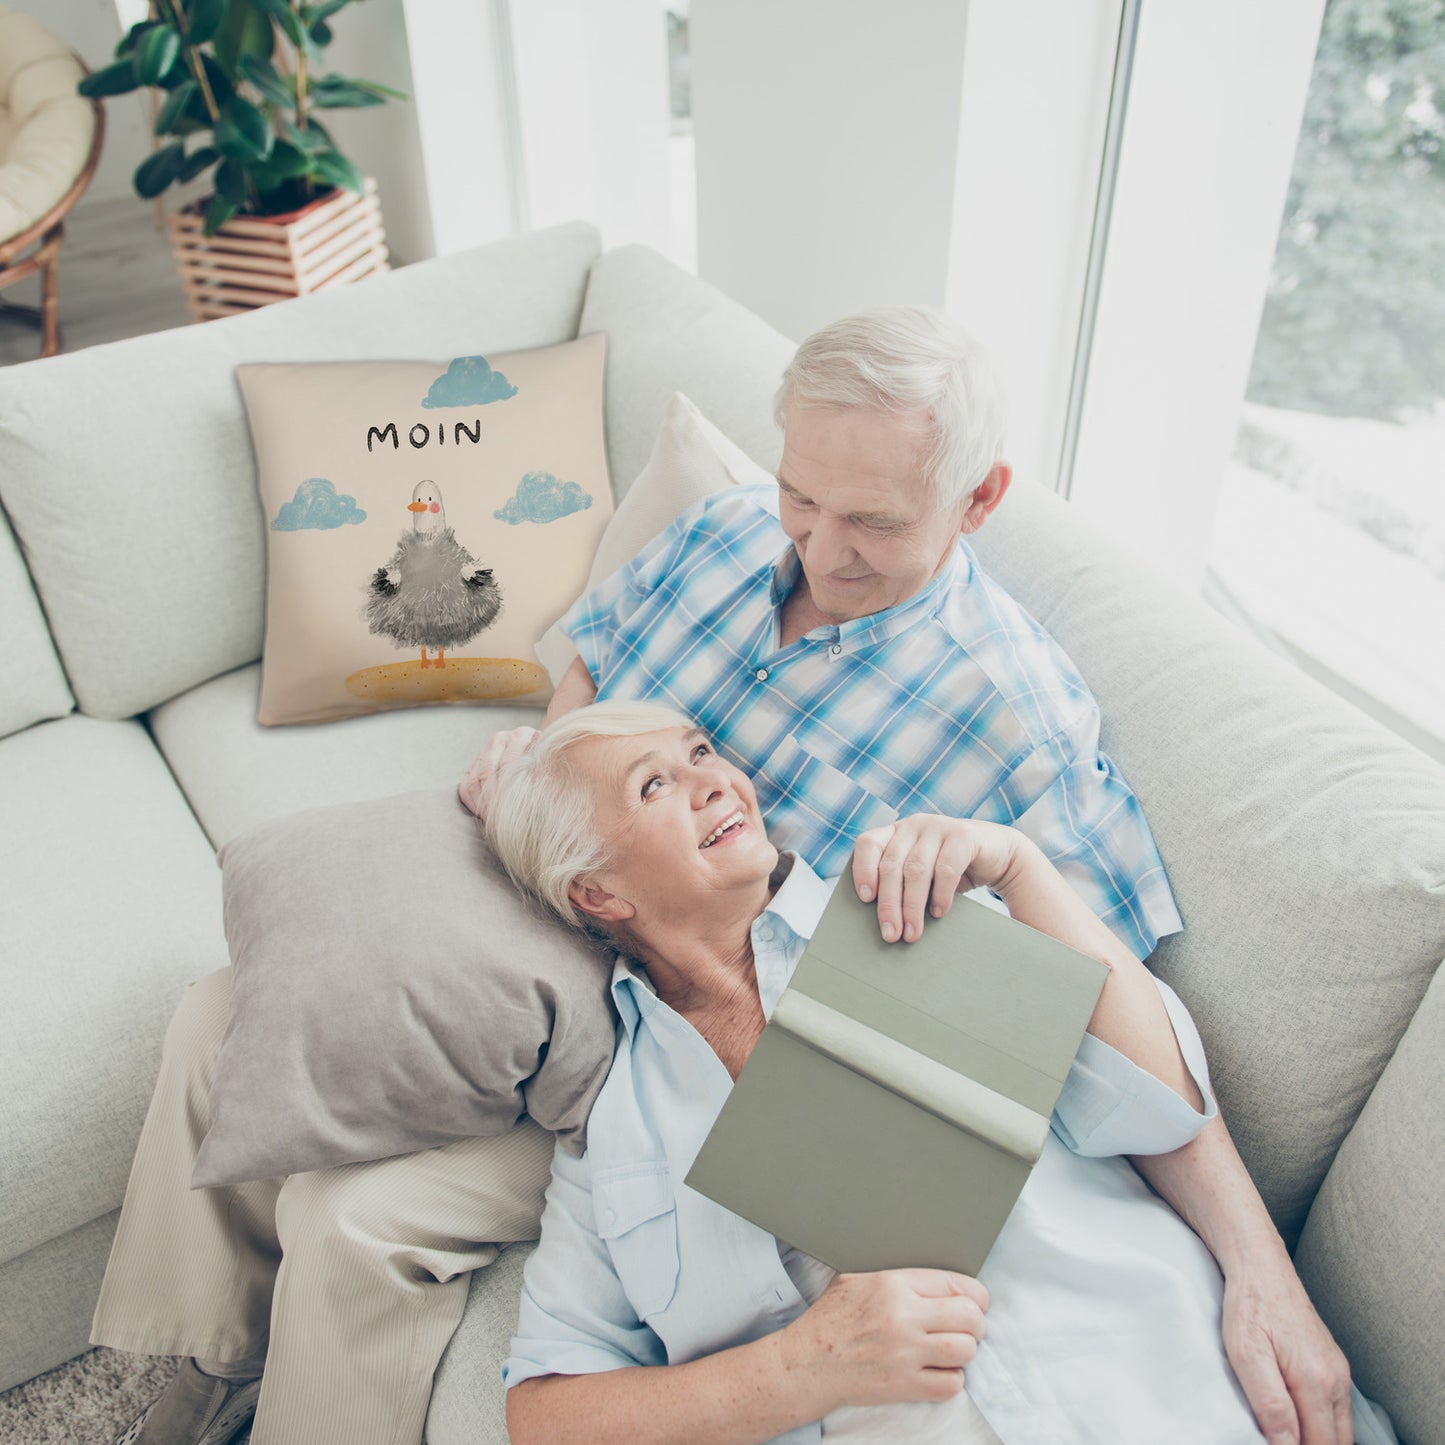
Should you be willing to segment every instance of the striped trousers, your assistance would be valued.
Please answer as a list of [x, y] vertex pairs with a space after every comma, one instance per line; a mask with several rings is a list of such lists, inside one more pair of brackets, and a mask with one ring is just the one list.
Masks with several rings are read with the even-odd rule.
[[499, 1244], [536, 1238], [552, 1153], [552, 1136], [527, 1120], [501, 1137], [470, 1140], [408, 1156], [230, 1187], [192, 1191], [189, 1178], [207, 1125], [209, 1092], [228, 1015], [231, 969], [220, 970], [190, 987], [166, 1035], [159, 1077], [139, 1144], [92, 1328], [92, 1343], [137, 1353], [184, 1355], [217, 1362], [266, 1361], [252, 1445], [417, 1445], [421, 1441], [434, 1371], [465, 1307], [469, 1272], [493, 1261]]

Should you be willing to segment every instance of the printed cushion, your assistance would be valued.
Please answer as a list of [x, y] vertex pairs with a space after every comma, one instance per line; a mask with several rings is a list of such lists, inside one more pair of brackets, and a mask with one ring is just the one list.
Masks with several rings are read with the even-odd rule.
[[604, 336], [594, 335], [557, 346], [490, 357], [465, 355], [448, 361], [246, 365], [236, 368], [251, 427], [268, 540], [267, 612], [258, 721], [264, 724], [320, 722], [388, 708], [438, 702], [546, 702], [552, 686], [535, 653], [536, 641], [579, 592], [612, 509], [603, 427]]
[[234, 970], [230, 1016], [211, 1093], [209, 1126], [193, 1175], [194, 1187], [223, 1185], [396, 1155], [508, 1130], [525, 1111], [580, 1153], [588, 1114], [611, 1063], [615, 1023], [610, 1001], [612, 955], [523, 901], [485, 841], [480, 827], [450, 788], [311, 810], [261, 825], [226, 843], [220, 853], [225, 928]]

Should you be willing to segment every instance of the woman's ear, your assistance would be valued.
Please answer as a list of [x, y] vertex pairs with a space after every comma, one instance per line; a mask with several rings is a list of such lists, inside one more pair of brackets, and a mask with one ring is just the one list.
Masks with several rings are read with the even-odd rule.
[[595, 881], [575, 880], [568, 888], [569, 899], [579, 911], [602, 922], [614, 923], [624, 921], [635, 915], [635, 909], [629, 902], [610, 892]]

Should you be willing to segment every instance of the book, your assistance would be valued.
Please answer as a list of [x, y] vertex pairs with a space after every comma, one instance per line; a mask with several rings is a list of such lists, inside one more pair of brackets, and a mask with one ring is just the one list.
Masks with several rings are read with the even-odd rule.
[[976, 1275], [1042, 1151], [1055, 1105], [1108, 974], [1107, 966], [971, 898], [960, 897], [945, 918], [926, 921], [921, 938], [910, 944], [882, 942], [875, 907], [859, 900], [847, 875], [839, 884], [809, 945], [686, 1178], [686, 1184], [840, 1272], [926, 1265]]

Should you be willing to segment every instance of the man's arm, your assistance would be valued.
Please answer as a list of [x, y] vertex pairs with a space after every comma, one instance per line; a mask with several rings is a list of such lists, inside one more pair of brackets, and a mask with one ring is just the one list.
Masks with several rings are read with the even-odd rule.
[[1211, 1250], [1225, 1277], [1224, 1340], [1228, 1356], [1269, 1445], [1352, 1445], [1349, 1365], [1313, 1306], [1221, 1117], [1217, 1116], [1193, 1142], [1169, 1154], [1132, 1158], [1132, 1163], [1158, 1193], [1185, 1219]]
[[544, 727], [567, 713], [592, 702], [597, 694], [597, 686], [582, 657], [577, 656], [558, 684], [544, 716]]

